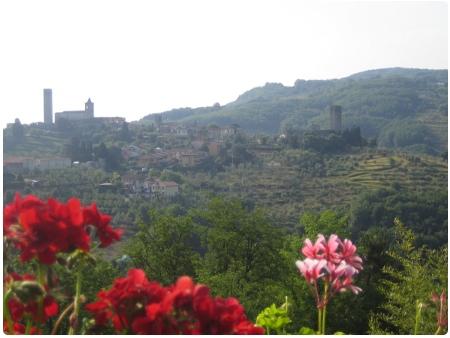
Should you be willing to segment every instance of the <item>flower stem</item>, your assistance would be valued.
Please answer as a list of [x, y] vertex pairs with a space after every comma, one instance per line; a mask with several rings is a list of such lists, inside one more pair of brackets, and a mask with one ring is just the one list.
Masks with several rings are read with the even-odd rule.
[[30, 318], [27, 318], [26, 324], [25, 335], [26, 335], [30, 334], [31, 326], [32, 326], [32, 322]]
[[322, 322], [322, 309], [320, 308], [318, 308], [318, 334], [321, 334]]
[[417, 300], [416, 303], [416, 311], [415, 322], [414, 331], [414, 335], [417, 335], [418, 333], [419, 328], [419, 324], [421, 317], [421, 315], [422, 305], [419, 300]]
[[10, 334], [14, 334], [13, 320], [12, 319], [8, 304], [9, 298], [10, 298], [12, 294], [12, 290], [10, 289], [4, 294], [3, 301], [3, 306], [4, 316], [7, 322], [8, 331]]
[[328, 282], [325, 283], [324, 292], [324, 303], [322, 317], [322, 330], [321, 328], [322, 334], [325, 334], [326, 320], [326, 313], [328, 298]]
[[76, 288], [75, 292], [74, 305], [73, 317], [75, 321], [74, 323], [70, 323], [69, 335], [71, 335], [75, 334], [75, 329], [78, 318], [80, 304], [81, 286], [81, 279], [82, 281], [81, 272], [81, 267], [79, 267], [77, 273]]
[[59, 327], [62, 321], [73, 308], [74, 307], [74, 303], [72, 302], [61, 314], [57, 320], [52, 330], [51, 335], [56, 335]]
[[[39, 262], [38, 261], [38, 266], [37, 270], [38, 274], [38, 281], [41, 285], [44, 289], [45, 287], [45, 276], [46, 274], [44, 270], [45, 270], [45, 266]], [[40, 296], [38, 302], [38, 320], [39, 322], [43, 322], [44, 316], [44, 296]]]

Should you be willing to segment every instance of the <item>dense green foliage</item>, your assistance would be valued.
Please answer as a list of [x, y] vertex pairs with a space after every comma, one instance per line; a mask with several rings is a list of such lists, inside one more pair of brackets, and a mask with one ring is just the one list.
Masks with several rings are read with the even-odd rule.
[[395, 233], [396, 245], [388, 251], [388, 256], [393, 260], [394, 264], [385, 266], [384, 271], [387, 276], [379, 282], [377, 287], [385, 299], [380, 311], [374, 314], [370, 322], [370, 332], [374, 334], [412, 334], [416, 325], [415, 314], [417, 303], [422, 304], [422, 314], [418, 323], [417, 334], [432, 334], [437, 330], [436, 317], [436, 308], [431, 301], [432, 293], [440, 294], [442, 290], [446, 290], [448, 283], [448, 250], [446, 246], [438, 250], [431, 250], [423, 248], [415, 249], [414, 244], [414, 233], [403, 226], [397, 219]]
[[359, 197], [352, 206], [352, 218], [351, 222], [352, 232], [354, 236], [358, 236], [361, 231], [376, 227], [381, 227], [385, 228], [391, 226], [393, 218], [398, 217], [413, 230], [417, 238], [417, 245], [425, 244], [435, 248], [447, 243], [447, 230], [448, 226], [447, 203], [447, 193], [446, 189], [442, 189], [431, 192], [409, 193], [400, 189], [389, 189], [383, 188], [370, 192], [366, 192]]
[[[310, 291], [293, 264], [299, 257], [298, 251], [305, 237], [314, 238], [317, 232], [345, 234], [348, 230], [348, 218], [330, 211], [317, 214], [305, 213], [295, 234], [282, 233], [270, 224], [260, 210], [246, 210], [239, 201], [214, 199], [203, 209], [191, 209], [188, 216], [156, 216], [152, 213], [148, 224], [142, 225], [137, 235], [128, 243], [126, 252], [131, 256], [133, 265], [146, 268], [155, 279], [169, 280], [178, 273], [189, 272], [197, 281], [209, 285], [215, 295], [237, 297], [245, 305], [250, 318], [255, 319], [260, 311], [267, 309], [258, 318], [275, 332], [296, 332], [303, 327], [315, 327], [314, 303]], [[414, 305], [417, 297], [426, 302], [428, 296], [444, 287], [447, 255], [445, 249], [415, 249], [412, 231], [398, 225], [386, 231], [375, 227], [357, 236], [358, 250], [364, 259], [364, 270], [357, 277], [357, 283], [364, 291], [356, 297], [350, 293], [344, 293], [335, 299], [329, 309], [327, 331], [360, 334], [368, 333], [370, 322], [372, 331], [393, 330], [392, 325], [398, 326], [395, 332], [408, 333], [414, 320]], [[431, 308], [424, 316], [422, 331], [427, 333], [433, 325]], [[283, 308], [276, 308], [273, 303], [282, 304], [287, 296], [289, 300], [289, 311], [283, 314]], [[413, 313], [405, 319], [401, 313]], [[381, 326], [387, 320], [391, 326]], [[203, 240], [195, 241], [196, 235]], [[416, 284], [420, 291], [416, 294]]]
[[176, 217], [169, 215], [164, 215], [151, 210], [147, 224], [143, 222], [139, 225], [139, 231], [125, 249], [125, 253], [129, 255], [132, 259], [132, 264], [146, 271], [147, 275], [156, 280], [164, 284], [169, 284], [175, 282], [179, 276], [184, 275], [193, 276], [195, 272], [194, 268], [197, 260], [195, 235], [194, 232], [194, 225], [190, 217], [184, 216]]

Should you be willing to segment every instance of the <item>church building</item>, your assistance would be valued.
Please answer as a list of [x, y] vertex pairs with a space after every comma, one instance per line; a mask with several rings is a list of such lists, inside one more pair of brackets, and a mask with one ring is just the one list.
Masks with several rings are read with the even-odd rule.
[[87, 102], [85, 104], [85, 109], [81, 111], [67, 111], [59, 112], [55, 113], [55, 122], [62, 118], [71, 121], [84, 120], [89, 119], [93, 119], [94, 117], [94, 105], [90, 98], [89, 98]]

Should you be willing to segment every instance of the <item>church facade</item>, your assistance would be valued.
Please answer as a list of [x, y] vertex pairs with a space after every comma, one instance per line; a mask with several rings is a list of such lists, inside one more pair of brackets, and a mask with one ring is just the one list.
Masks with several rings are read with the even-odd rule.
[[55, 124], [60, 119], [65, 119], [70, 121], [74, 121], [92, 119], [94, 118], [94, 105], [90, 98], [89, 98], [87, 102], [85, 104], [85, 109], [80, 111], [67, 111], [59, 112], [55, 113]]

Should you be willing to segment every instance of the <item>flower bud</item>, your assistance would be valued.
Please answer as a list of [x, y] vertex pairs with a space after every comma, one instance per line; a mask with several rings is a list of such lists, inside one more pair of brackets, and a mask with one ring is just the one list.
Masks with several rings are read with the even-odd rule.
[[439, 301], [439, 295], [437, 293], [433, 292], [431, 296], [431, 301], [434, 303], [438, 303]]
[[95, 265], [96, 261], [95, 257], [89, 253], [81, 250], [75, 250], [67, 259], [67, 268], [72, 269], [77, 265], [81, 263], [82, 261]]
[[35, 281], [22, 281], [18, 282], [14, 282], [12, 286], [12, 290], [15, 294], [20, 300], [21, 302], [26, 303], [33, 301], [42, 296], [45, 295], [45, 290], [42, 285]]
[[56, 259], [58, 264], [59, 263], [62, 266], [66, 266], [67, 264], [67, 260], [64, 258], [60, 256], [59, 255]]
[[78, 318], [76, 314], [74, 313], [72, 313], [69, 318], [69, 321], [70, 327], [75, 328], [78, 326]]

